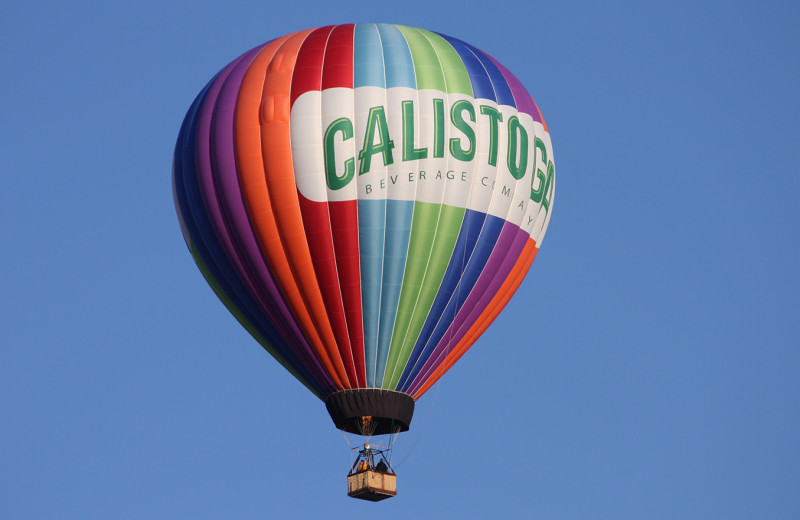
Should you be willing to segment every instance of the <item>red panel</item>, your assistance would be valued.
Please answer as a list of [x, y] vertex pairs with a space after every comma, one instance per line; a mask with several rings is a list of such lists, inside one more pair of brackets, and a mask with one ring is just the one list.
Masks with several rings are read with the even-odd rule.
[[320, 91], [322, 83], [322, 67], [328, 38], [334, 26], [329, 26], [315, 29], [303, 43], [298, 52], [294, 69], [292, 73], [290, 107], [299, 96], [308, 91]]
[[[348, 331], [359, 386], [366, 386], [366, 377], [364, 355], [359, 253], [358, 222], [357, 201], [352, 201], [328, 203], [328, 209], [330, 213], [331, 229], [335, 251], [337, 271]], [[322, 89], [333, 88], [353, 88], [353, 52], [354, 24], [336, 26], [331, 33], [325, 50], [322, 80]]]
[[[305, 233], [313, 265], [322, 295], [326, 311], [332, 327], [338, 349], [346, 369], [348, 378], [353, 386], [357, 386], [356, 382], [361, 380], [357, 374], [350, 342], [337, 269], [337, 263], [331, 231], [332, 227], [328, 209], [329, 203], [309, 201], [297, 190]], [[361, 364], [363, 370], [363, 358]]]
[[348, 329], [350, 342], [353, 349], [353, 355], [359, 387], [366, 387], [366, 373], [365, 369], [360, 272], [357, 201], [329, 202], [330, 221], [334, 223], [332, 227], [333, 240], [335, 248], [336, 263]]
[[338, 87], [347, 88], [353, 88], [354, 24], [336, 26], [330, 35], [325, 52], [322, 82], [322, 89]]

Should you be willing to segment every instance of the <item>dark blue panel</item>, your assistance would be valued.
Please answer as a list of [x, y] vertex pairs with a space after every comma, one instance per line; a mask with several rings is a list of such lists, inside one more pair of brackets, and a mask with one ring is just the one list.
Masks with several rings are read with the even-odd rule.
[[468, 44], [464, 44], [471, 50], [481, 63], [490, 77], [495, 93], [499, 105], [505, 105], [517, 108], [517, 105], [511, 89], [505, 77], [495, 64], [491, 58], [478, 49]]
[[[441, 35], [456, 49], [468, 69], [475, 93], [475, 98], [484, 98], [494, 100], [500, 105], [517, 106], [510, 88], [505, 78], [492, 59], [482, 51], [469, 44], [457, 39]], [[489, 86], [485, 85], [487, 75], [488, 76]], [[478, 67], [482, 68], [482, 72], [478, 72]], [[486, 92], [488, 88], [492, 93]], [[475, 75], [473, 79], [473, 70]]]
[[470, 78], [473, 90], [473, 97], [476, 99], [485, 99], [498, 101], [492, 83], [492, 81], [484, 66], [479, 59], [470, 49], [468, 45], [460, 40], [444, 35], [437, 33], [441, 36], [456, 50], [465, 66]]

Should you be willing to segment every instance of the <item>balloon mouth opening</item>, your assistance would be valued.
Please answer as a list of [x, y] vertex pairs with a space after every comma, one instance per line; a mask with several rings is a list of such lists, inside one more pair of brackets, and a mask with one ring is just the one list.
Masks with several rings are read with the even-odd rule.
[[390, 434], [408, 431], [413, 415], [415, 401], [411, 395], [391, 390], [369, 388], [365, 389], [343, 390], [329, 395], [325, 400], [326, 407], [336, 427], [341, 430], [351, 433], [364, 436]]

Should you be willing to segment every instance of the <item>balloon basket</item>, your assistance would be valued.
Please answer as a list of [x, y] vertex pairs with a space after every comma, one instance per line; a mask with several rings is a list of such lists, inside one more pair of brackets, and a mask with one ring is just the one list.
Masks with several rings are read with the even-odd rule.
[[396, 475], [386, 455], [391, 449], [374, 445], [366, 444], [361, 448], [353, 448], [358, 450], [358, 454], [348, 474], [348, 496], [355, 498], [376, 502], [396, 496], [397, 492], [396, 481]]
[[348, 496], [355, 498], [376, 502], [396, 496], [396, 475], [372, 470], [364, 470], [364, 471], [354, 474], [348, 476]]

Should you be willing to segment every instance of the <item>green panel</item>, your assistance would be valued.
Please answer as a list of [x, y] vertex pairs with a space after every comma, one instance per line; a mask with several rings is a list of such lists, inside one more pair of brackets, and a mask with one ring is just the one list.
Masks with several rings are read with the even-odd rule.
[[453, 92], [470, 96], [474, 96], [469, 74], [461, 58], [456, 51], [445, 39], [438, 35], [429, 31], [421, 29], [417, 29], [428, 41], [433, 48], [436, 54], [445, 78], [446, 88], [445, 92], [453, 94]]
[[415, 71], [418, 90], [425, 89], [432, 89], [447, 92], [445, 78], [436, 51], [421, 30], [414, 28], [403, 26], [397, 26], [407, 41], [411, 53]]
[[448, 93], [458, 93], [473, 96], [473, 91], [468, 72], [456, 50], [441, 36], [426, 30], [402, 26], [398, 26], [408, 43], [411, 53], [417, 81], [417, 89], [433, 89]]
[[[425, 270], [421, 285], [417, 291], [417, 298], [410, 312], [402, 307], [403, 301], [401, 296], [401, 309], [410, 315], [406, 334], [399, 333], [397, 326], [392, 341], [386, 375], [388, 381], [384, 378], [384, 388], [395, 389], [411, 354], [440, 287], [455, 246], [465, 214], [465, 208], [442, 205], [424, 204], [428, 206], [436, 206], [440, 209], [434, 232], [433, 242], [430, 248], [429, 262], [422, 268]], [[412, 239], [409, 251], [414, 251], [414, 229], [412, 226]], [[418, 207], [425, 203], [417, 203]]]

